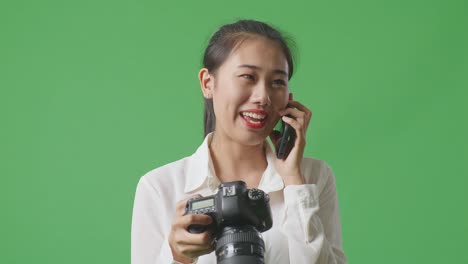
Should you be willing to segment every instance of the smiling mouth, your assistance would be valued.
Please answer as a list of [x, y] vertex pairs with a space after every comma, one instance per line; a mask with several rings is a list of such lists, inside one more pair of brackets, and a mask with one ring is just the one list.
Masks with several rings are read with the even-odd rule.
[[266, 123], [267, 115], [262, 113], [257, 113], [249, 112], [245, 111], [247, 112], [241, 112], [240, 115], [244, 121], [244, 122], [248, 127], [253, 128], [263, 128]]

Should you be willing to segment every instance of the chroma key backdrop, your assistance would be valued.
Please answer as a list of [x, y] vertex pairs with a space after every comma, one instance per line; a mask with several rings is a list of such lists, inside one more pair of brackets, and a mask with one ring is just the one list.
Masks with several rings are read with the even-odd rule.
[[22, 263], [66, 264], [99, 263], [126, 264], [130, 262], [130, 235], [133, 200], [138, 179], [152, 169], [192, 154], [203, 140], [203, 100], [197, 75], [208, 39], [219, 26], [244, 18], [269, 22], [296, 41], [296, 71], [290, 83], [294, 98], [312, 110], [313, 114], [307, 133], [306, 156], [325, 160], [335, 172], [341, 217], [343, 245], [349, 263], [362, 264], [468, 263], [468, 194], [467, 145], [468, 125], [468, 5], [466, 0], [310, 1], [226, 1], [92, 0], [70, 1], [38, 0], [0, 1], [0, 204], [0, 263], [11, 264]]

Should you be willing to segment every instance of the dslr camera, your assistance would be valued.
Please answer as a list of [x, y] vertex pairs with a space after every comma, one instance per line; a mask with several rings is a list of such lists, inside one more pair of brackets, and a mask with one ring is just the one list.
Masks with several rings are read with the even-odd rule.
[[263, 264], [265, 247], [263, 239], [260, 233], [269, 230], [272, 226], [272, 220], [271, 211], [268, 194], [259, 189], [247, 189], [245, 181], [235, 181], [221, 184], [218, 189], [217, 193], [211, 196], [189, 199], [186, 205], [185, 214], [205, 214], [211, 216], [213, 223], [207, 226], [199, 225], [190, 225], [187, 230], [191, 233], [201, 233], [209, 230], [214, 236], [215, 250], [218, 264], [234, 264], [238, 263], [247, 264]]

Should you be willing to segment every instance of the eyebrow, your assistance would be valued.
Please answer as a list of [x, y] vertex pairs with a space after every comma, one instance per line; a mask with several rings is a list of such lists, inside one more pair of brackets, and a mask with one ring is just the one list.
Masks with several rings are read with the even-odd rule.
[[[247, 68], [261, 70], [261, 68], [255, 65], [243, 64], [241, 65], [239, 65], [238, 68]], [[272, 72], [288, 76], [288, 73], [285, 71], [280, 69], [276, 69]]]

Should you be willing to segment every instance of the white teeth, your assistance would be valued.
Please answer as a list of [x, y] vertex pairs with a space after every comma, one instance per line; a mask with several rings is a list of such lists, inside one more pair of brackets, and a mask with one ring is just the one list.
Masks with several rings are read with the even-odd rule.
[[241, 114], [245, 116], [248, 116], [253, 118], [262, 120], [263, 119], [267, 116], [265, 115], [261, 115], [256, 113], [248, 112], [242, 112]]

